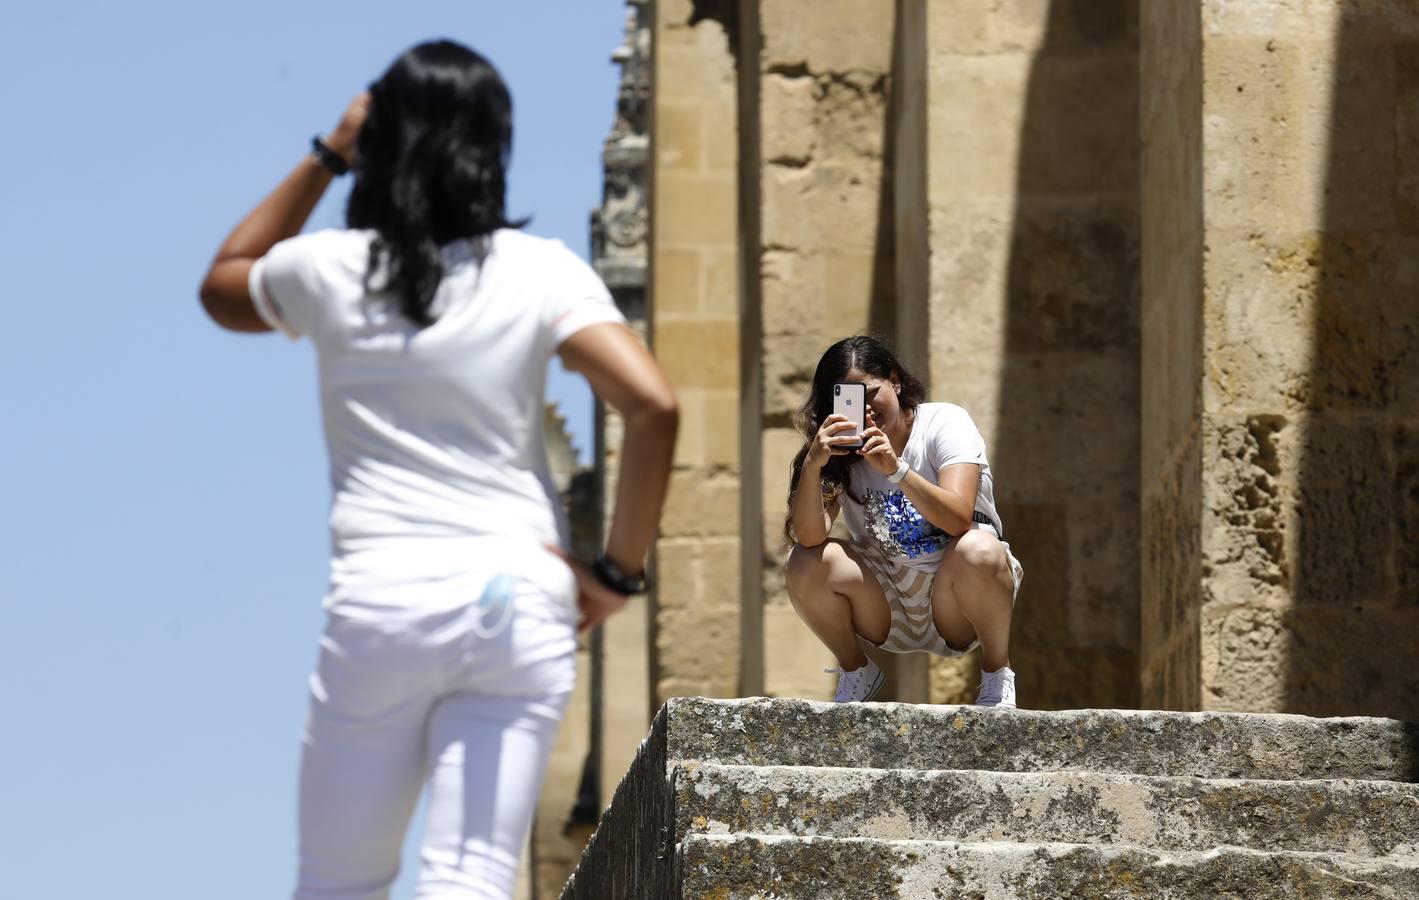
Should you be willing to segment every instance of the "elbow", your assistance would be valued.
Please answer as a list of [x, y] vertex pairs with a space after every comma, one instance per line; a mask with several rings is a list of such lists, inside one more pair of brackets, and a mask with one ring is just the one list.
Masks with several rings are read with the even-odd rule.
[[674, 436], [678, 431], [680, 411], [678, 399], [672, 391], [668, 389], [644, 397], [633, 410], [627, 412], [626, 416], [628, 423], [632, 421], [659, 432], [666, 432]]
[[647, 405], [650, 415], [657, 420], [669, 424], [673, 427], [678, 427], [680, 411], [678, 399], [672, 390], [668, 389], [650, 400]]
[[210, 269], [198, 287], [198, 299], [204, 311], [213, 322], [225, 328], [230, 327], [226, 313], [227, 305], [224, 301], [220, 280], [215, 277], [215, 272]]
[[222, 324], [220, 313], [220, 298], [210, 273], [200, 283], [198, 290], [198, 299], [204, 311], [208, 317], [218, 324]]

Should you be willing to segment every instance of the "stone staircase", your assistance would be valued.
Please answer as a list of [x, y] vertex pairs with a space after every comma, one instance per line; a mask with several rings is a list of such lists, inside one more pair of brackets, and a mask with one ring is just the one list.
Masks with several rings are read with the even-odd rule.
[[1093, 710], [1046, 712], [896, 704], [834, 704], [761, 698], [727, 701], [675, 699], [662, 708], [562, 895], [565, 900], [879, 898], [1419, 898], [1419, 724], [1372, 718], [1313, 719], [1302, 716]]

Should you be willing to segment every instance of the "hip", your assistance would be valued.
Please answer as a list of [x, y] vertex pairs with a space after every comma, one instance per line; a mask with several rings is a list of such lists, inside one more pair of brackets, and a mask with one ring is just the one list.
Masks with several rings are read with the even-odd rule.
[[323, 606], [328, 613], [358, 618], [404, 618], [487, 604], [496, 593], [499, 607], [514, 610], [520, 615], [571, 623], [575, 621], [576, 580], [568, 565], [542, 542], [529, 538], [466, 537], [404, 538], [361, 542], [356, 546], [344, 546], [331, 556], [329, 588]]

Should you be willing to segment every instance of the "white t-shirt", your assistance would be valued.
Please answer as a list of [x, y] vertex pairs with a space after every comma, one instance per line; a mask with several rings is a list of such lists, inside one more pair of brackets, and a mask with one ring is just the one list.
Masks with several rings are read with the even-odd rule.
[[[875, 547], [891, 561], [916, 569], [935, 572], [951, 537], [924, 518], [903, 492], [864, 460], [851, 467], [851, 491], [864, 501], [858, 504], [845, 490], [838, 496], [852, 542]], [[984, 440], [966, 410], [950, 403], [927, 403], [919, 405], [911, 432], [899, 457], [927, 481], [937, 485], [939, 469], [950, 464], [974, 463], [982, 468], [975, 504], [975, 511], [984, 514], [1003, 531], [1003, 525], [994, 504], [992, 474], [987, 460]]]
[[541, 551], [544, 543], [567, 545], [567, 524], [549, 468], [543, 437], [545, 372], [550, 357], [564, 340], [587, 325], [625, 322], [598, 275], [563, 244], [506, 228], [482, 239], [453, 242], [442, 249], [445, 272], [433, 302], [434, 323], [422, 329], [403, 316], [393, 292], [365, 290], [372, 230], [327, 230], [298, 236], [278, 244], [250, 270], [250, 293], [263, 320], [293, 338], [309, 336], [317, 351], [322, 410], [331, 477], [331, 589], [326, 608], [345, 602], [368, 607], [421, 607], [462, 602], [437, 591], [439, 578], [455, 578], [489, 552]]

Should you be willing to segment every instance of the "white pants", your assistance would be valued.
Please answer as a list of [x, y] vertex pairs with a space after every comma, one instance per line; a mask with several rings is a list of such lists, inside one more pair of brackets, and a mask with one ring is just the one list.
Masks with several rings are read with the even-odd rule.
[[535, 575], [494, 578], [493, 603], [488, 603], [488, 573], [464, 585], [473, 602], [434, 614], [378, 617], [344, 615], [332, 609], [311, 683], [311, 700], [300, 775], [300, 864], [295, 900], [384, 900], [398, 872], [401, 846], [421, 789], [427, 781], [430, 792], [417, 898], [511, 898], [546, 764], [575, 675], [574, 585], [570, 571], [554, 561]]

